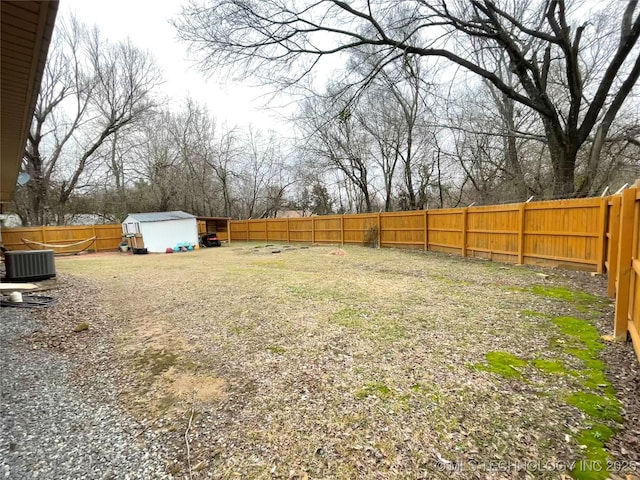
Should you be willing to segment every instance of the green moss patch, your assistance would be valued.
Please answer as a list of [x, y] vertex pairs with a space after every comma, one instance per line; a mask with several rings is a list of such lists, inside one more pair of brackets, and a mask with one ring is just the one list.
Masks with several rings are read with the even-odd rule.
[[89, 324], [88, 322], [84, 322], [79, 324], [74, 328], [74, 332], [78, 333], [79, 332], [84, 331], [89, 329]]
[[388, 324], [386, 325], [382, 325], [377, 328], [373, 330], [369, 336], [373, 339], [385, 341], [392, 341], [399, 340], [407, 336], [407, 331], [406, 327], [400, 324]]
[[486, 359], [489, 365], [478, 364], [474, 367], [478, 369], [498, 374], [506, 378], [511, 378], [522, 379], [523, 377], [520, 369], [527, 365], [527, 361], [507, 352], [494, 351], [486, 354]]
[[591, 356], [598, 351], [604, 348], [604, 345], [596, 328], [583, 319], [571, 317], [558, 317], [553, 319], [553, 321], [559, 328], [562, 333], [582, 343]]
[[583, 392], [577, 392], [566, 398], [567, 403], [576, 407], [593, 419], [600, 419], [613, 421], [621, 424], [623, 420], [620, 411], [620, 404], [615, 398], [611, 398], [603, 394], [598, 394]]
[[581, 445], [584, 450], [584, 459], [578, 462], [571, 472], [573, 477], [577, 479], [592, 480], [597, 480], [609, 478], [609, 472], [607, 472], [607, 461], [609, 456], [604, 446], [607, 441], [615, 434], [614, 430], [602, 423], [596, 423], [580, 431], [576, 437], [577, 442]]
[[178, 357], [175, 353], [169, 352], [165, 350], [147, 349], [137, 358], [136, 362], [137, 366], [144, 368], [148, 368], [153, 375], [160, 375], [178, 363]]
[[535, 359], [531, 361], [531, 364], [539, 370], [549, 374], [555, 374], [560, 375], [569, 373], [563, 362], [558, 360]]
[[586, 303], [590, 304], [597, 303], [601, 303], [602, 301], [601, 297], [584, 292], [573, 291], [562, 287], [558, 287], [543, 285], [536, 285], [531, 288], [532, 292], [537, 295], [548, 297], [573, 303]]
[[610, 398], [615, 398], [615, 389], [610, 383], [607, 379], [603, 371], [593, 370], [589, 370], [583, 373], [583, 385], [587, 388], [591, 390], [598, 391], [602, 392]]
[[366, 311], [356, 308], [347, 307], [349, 308], [344, 308], [334, 313], [331, 318], [332, 322], [347, 328], [362, 329], [365, 325], [370, 315]]
[[539, 312], [531, 310], [525, 309], [520, 312], [522, 316], [531, 317], [538, 317], [549, 318], [549, 315]]
[[546, 285], [535, 285], [529, 290], [536, 295], [563, 301], [572, 305], [579, 311], [587, 313], [607, 305], [609, 301], [600, 297], [584, 292], [571, 290], [566, 288]]
[[286, 352], [285, 348], [278, 346], [269, 346], [265, 349], [271, 353], [282, 355], [283, 354]]
[[394, 392], [389, 387], [382, 383], [378, 382], [370, 382], [360, 389], [355, 392], [355, 397], [360, 400], [373, 396], [381, 399], [385, 399], [390, 398], [394, 396]]
[[[623, 422], [620, 403], [615, 396], [615, 389], [607, 379], [604, 370], [604, 364], [598, 357], [604, 345], [596, 328], [587, 321], [579, 318], [565, 316], [551, 319], [562, 335], [554, 342], [563, 354], [576, 357], [582, 364], [581, 368], [576, 369], [568, 367], [566, 363], [558, 358], [535, 359], [528, 361], [506, 352], [489, 352], [486, 356], [488, 365], [474, 365], [479, 369], [496, 373], [506, 378], [523, 379], [523, 368], [530, 365], [547, 375], [568, 375], [575, 378], [581, 385], [581, 389], [570, 394], [563, 399], [566, 403], [579, 409], [587, 418], [587, 426], [578, 432], [574, 437], [582, 452], [582, 456], [570, 473], [575, 479], [596, 480], [608, 478], [607, 465], [609, 456], [604, 444], [615, 434], [616, 425]], [[563, 289], [549, 289], [544, 291], [554, 298], [583, 303], [599, 301], [596, 297], [586, 294], [580, 294]], [[522, 311], [522, 315], [537, 316], [536, 312]]]

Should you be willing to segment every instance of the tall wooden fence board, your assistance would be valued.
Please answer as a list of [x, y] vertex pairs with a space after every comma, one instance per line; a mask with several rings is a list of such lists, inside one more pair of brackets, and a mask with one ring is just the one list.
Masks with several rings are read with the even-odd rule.
[[606, 236], [608, 240], [608, 248], [606, 265], [609, 276], [609, 295], [615, 298], [614, 329], [614, 336], [624, 339], [628, 334], [631, 338], [637, 355], [640, 361], [640, 211], [640, 179], [634, 186], [610, 198], [607, 203], [608, 209], [608, 230]]

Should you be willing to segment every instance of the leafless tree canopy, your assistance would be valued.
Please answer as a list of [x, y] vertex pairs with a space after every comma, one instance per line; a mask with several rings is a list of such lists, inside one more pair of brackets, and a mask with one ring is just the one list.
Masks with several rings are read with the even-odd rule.
[[[614, 2], [592, 22], [581, 13], [584, 3], [553, 0], [526, 2], [511, 0], [495, 2], [489, 0], [391, 1], [344, 1], [231, 0], [200, 2], [193, 0], [175, 23], [181, 36], [199, 57], [203, 69], [231, 70], [239, 75], [290, 86], [297, 84], [315, 68], [323, 57], [345, 53], [367, 46], [374, 60], [357, 81], [366, 83], [387, 66], [411, 55], [444, 59], [479, 76], [507, 98], [537, 113], [542, 124], [553, 170], [554, 195], [570, 195], [590, 189], [593, 173], [588, 169], [579, 182], [575, 177], [577, 158], [586, 145], [590, 164], [597, 164], [610, 128], [640, 76], [640, 58], [638, 54], [640, 23], [637, 0]], [[512, 77], [511, 83], [500, 70], [497, 59], [503, 59]]]
[[72, 195], [84, 188], [90, 187], [99, 175], [107, 140], [148, 114], [154, 106], [153, 90], [160, 81], [160, 73], [149, 53], [138, 49], [129, 42], [112, 43], [104, 39], [96, 28], [90, 29], [73, 17], [60, 23], [56, 31], [37, 103], [22, 166], [31, 176], [31, 182], [17, 192], [17, 208], [23, 219], [30, 224], [64, 223], [65, 208]]

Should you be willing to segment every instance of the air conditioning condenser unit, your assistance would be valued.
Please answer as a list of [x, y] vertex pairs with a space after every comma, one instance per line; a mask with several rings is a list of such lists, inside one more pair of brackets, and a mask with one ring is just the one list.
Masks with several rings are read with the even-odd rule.
[[6, 280], [17, 281], [33, 281], [51, 278], [56, 276], [54, 254], [54, 250], [28, 250], [26, 251], [7, 251], [5, 254], [6, 276]]

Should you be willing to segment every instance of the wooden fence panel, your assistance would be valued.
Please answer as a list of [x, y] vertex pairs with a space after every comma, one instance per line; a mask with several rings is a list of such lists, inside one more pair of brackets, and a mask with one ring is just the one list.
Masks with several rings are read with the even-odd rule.
[[323, 216], [321, 217], [312, 217], [314, 224], [315, 243], [342, 243], [342, 225], [340, 216]]
[[273, 219], [273, 220], [264, 221], [267, 225], [268, 237], [266, 240], [287, 243], [287, 219]]
[[598, 246], [602, 244], [602, 239], [605, 235], [604, 228], [600, 219], [602, 199], [596, 198], [553, 201], [526, 204], [524, 224], [524, 263], [562, 266], [573, 269], [596, 271], [600, 269], [599, 262], [603, 262], [602, 255], [598, 253]]
[[344, 244], [363, 244], [365, 237], [365, 233], [372, 227], [378, 226], [378, 214], [362, 214], [358, 215], [344, 215]]
[[632, 251], [632, 267], [630, 283], [630, 295], [628, 319], [629, 321], [628, 326], [638, 359], [640, 362], [640, 181], [636, 183], [636, 189], [634, 212]]
[[94, 225], [93, 228], [97, 238], [95, 246], [97, 251], [104, 251], [117, 250], [122, 240], [122, 228], [121, 224], [106, 224], [104, 225]]
[[[9, 250], [48, 249], [52, 247], [23, 242], [23, 239], [34, 242], [57, 246], [54, 249], [56, 253], [76, 253], [84, 250], [93, 251], [105, 251], [117, 249], [122, 239], [121, 235], [122, 231], [121, 224], [109, 224], [105, 225], [67, 226], [29, 227], [2, 229], [2, 237], [4, 246]], [[98, 238], [91, 244], [87, 242], [69, 246], [63, 245], [75, 244], [94, 237]]]
[[44, 238], [45, 234], [45, 229], [42, 227], [25, 227], [21, 228], [2, 228], [2, 237], [3, 245], [9, 250], [24, 250], [30, 248], [20, 239], [25, 238], [29, 240], [42, 243], [46, 243]]
[[249, 220], [247, 223], [247, 240], [252, 241], [268, 241], [267, 220]]
[[248, 222], [240, 220], [238, 221], [230, 221], [229, 224], [230, 232], [231, 236], [231, 240], [246, 241], [249, 239], [247, 234], [248, 230]]
[[424, 248], [425, 240], [425, 217], [423, 211], [415, 211], [411, 212], [389, 212], [380, 214], [380, 246], [385, 247], [416, 248]]
[[443, 209], [439, 210], [430, 210], [428, 216], [428, 250], [450, 253], [462, 254], [463, 248], [463, 243], [464, 209]]
[[481, 207], [469, 207], [467, 215], [467, 251], [470, 256], [477, 256], [494, 260], [513, 263], [518, 263], [520, 222], [520, 208], [518, 204], [512, 205]]
[[304, 218], [293, 218], [289, 219], [289, 242], [301, 242], [308, 243], [312, 242], [312, 230], [313, 226], [311, 217]]
[[631, 275], [629, 288], [630, 292], [628, 315], [628, 327], [635, 349], [639, 362], [640, 360], [640, 182], [637, 182], [635, 190], [634, 221], [632, 225], [633, 230], [632, 249], [632, 268], [630, 274]]
[[608, 204], [609, 209], [608, 218], [608, 227], [606, 235], [607, 241], [607, 254], [605, 266], [608, 274], [608, 294], [610, 298], [615, 298], [616, 292], [616, 284], [618, 265], [619, 231], [620, 229], [620, 213], [621, 197], [618, 195], [610, 197]]

